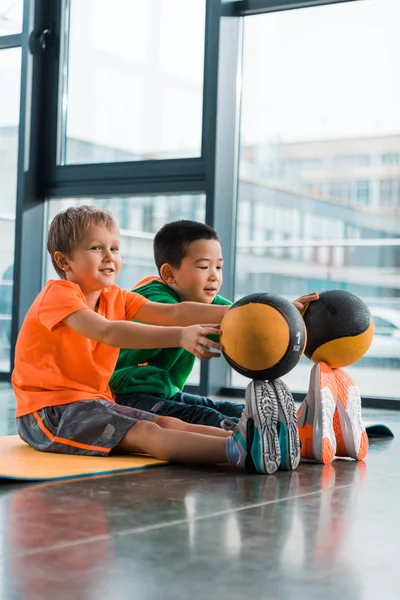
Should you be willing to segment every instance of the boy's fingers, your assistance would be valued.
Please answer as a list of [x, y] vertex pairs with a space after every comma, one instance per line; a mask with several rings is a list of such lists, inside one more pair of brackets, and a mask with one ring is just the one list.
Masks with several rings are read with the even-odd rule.
[[206, 337], [205, 337], [201, 339], [201, 342], [203, 346], [207, 346], [211, 348], [213, 348], [217, 350], [222, 350], [222, 346], [221, 344], [210, 339]]
[[309, 303], [318, 300], [319, 296], [317, 292], [315, 292], [302, 296], [292, 303], [303, 315]]
[[216, 358], [220, 358], [221, 355], [219, 353], [211, 352], [210, 352], [207, 358], [208, 359]]
[[196, 352], [196, 353], [198, 357], [201, 360], [209, 360], [212, 358], [216, 357], [220, 357], [220, 353], [212, 352], [203, 347]]
[[219, 353], [216, 353], [215, 350], [218, 350], [218, 344], [213, 345], [211, 349], [210, 339], [204, 338], [204, 341], [200, 340], [196, 349], [197, 351], [202, 353], [205, 354], [218, 355], [219, 357]]
[[293, 304], [300, 312], [304, 310], [305, 309], [305, 305], [304, 305], [298, 301], [294, 301]]
[[312, 292], [312, 293], [304, 295], [295, 300], [295, 303], [299, 303], [304, 305], [316, 300], [320, 297], [319, 296], [317, 292]]
[[212, 334], [215, 335], [220, 335], [221, 332], [220, 329], [219, 325], [209, 324], [211, 325], [202, 325], [202, 333], [206, 335]]

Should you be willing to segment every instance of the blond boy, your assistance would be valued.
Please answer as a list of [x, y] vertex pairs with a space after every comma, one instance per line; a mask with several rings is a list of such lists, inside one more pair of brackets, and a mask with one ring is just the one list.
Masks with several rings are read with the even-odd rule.
[[[51, 223], [48, 236], [48, 250], [60, 280], [50, 280], [34, 301], [26, 316], [17, 341], [12, 381], [17, 401], [16, 415], [19, 435], [34, 448], [41, 451], [108, 456], [111, 452], [146, 453], [157, 458], [179, 462], [215, 463], [230, 462], [250, 472], [269, 473], [279, 468], [270, 445], [269, 419], [266, 398], [253, 386], [250, 390], [243, 415], [232, 434], [216, 428], [190, 424], [171, 417], [164, 417], [115, 404], [108, 383], [116, 364], [119, 348], [170, 348], [181, 347], [201, 359], [213, 358], [220, 345], [206, 336], [219, 333], [218, 326], [228, 307], [185, 302], [175, 305], [153, 303], [135, 293], [123, 290], [114, 284], [121, 267], [118, 226], [110, 212], [90, 206], [71, 207], [57, 215]], [[212, 323], [216, 325], [200, 325], [195, 323]]]

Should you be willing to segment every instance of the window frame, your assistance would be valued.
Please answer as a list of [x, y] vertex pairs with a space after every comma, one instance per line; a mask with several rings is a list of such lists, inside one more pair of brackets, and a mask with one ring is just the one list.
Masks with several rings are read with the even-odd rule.
[[[360, 0], [206, 0], [206, 14], [201, 156], [197, 158], [171, 159], [117, 163], [73, 165], [57, 165], [57, 154], [60, 41], [64, 4], [63, 0], [24, 0], [23, 34], [0, 37], [0, 49], [6, 44], [17, 44], [22, 46], [21, 98], [13, 306], [12, 351], [25, 314], [42, 286], [46, 231], [46, 200], [51, 198], [80, 197], [182, 193], [204, 193], [206, 197], [206, 222], [218, 231], [224, 251], [224, 282], [220, 294], [233, 299], [234, 289], [239, 143], [240, 87], [237, 82], [242, 60], [242, 33], [244, 17], [264, 13], [356, 1]], [[201, 394], [226, 393], [232, 396], [238, 391], [227, 386], [228, 366], [222, 361], [211, 361], [202, 364], [200, 387], [194, 390]], [[48, 29], [45, 50], [41, 49], [40, 36]]]
[[[22, 48], [23, 37], [22, 32], [13, 34], [0, 36], [0, 51], [18, 48]], [[0, 372], [0, 381], [9, 381], [10, 377], [10, 372], [4, 371], [6, 372]], [[10, 363], [12, 366], [13, 360], [12, 358], [14, 353], [14, 345], [11, 341], [10, 354]], [[14, 311], [12, 307], [11, 324], [13, 322]], [[19, 181], [18, 167], [17, 169], [17, 178]], [[15, 239], [17, 235], [17, 230], [15, 227]], [[22, 76], [22, 64], [21, 66], [21, 78]], [[18, 187], [18, 180], [17, 185]], [[20, 129], [20, 123], [19, 126]], [[18, 160], [19, 163], [19, 157]]]

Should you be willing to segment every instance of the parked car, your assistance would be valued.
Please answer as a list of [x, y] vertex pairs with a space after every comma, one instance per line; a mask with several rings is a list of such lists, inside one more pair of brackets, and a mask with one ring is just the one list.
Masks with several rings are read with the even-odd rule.
[[381, 366], [386, 366], [391, 367], [400, 366], [400, 310], [390, 309], [392, 308], [369, 306], [374, 320], [375, 330], [373, 341], [363, 360], [364, 362], [373, 360]]

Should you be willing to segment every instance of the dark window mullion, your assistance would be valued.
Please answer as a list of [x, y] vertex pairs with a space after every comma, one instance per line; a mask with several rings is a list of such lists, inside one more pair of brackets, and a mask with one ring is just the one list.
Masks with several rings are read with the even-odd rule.
[[73, 180], [59, 184], [52, 184], [47, 187], [47, 197], [54, 199], [58, 198], [97, 197], [115, 196], [157, 195], [180, 194], [206, 193], [206, 181], [204, 177], [201, 179], [187, 180], [183, 179], [174, 181], [156, 180], [141, 182], [130, 180], [117, 181], [112, 179], [100, 181], [78, 182]]
[[175, 159], [163, 161], [152, 161], [128, 163], [114, 163], [59, 166], [52, 171], [52, 179], [43, 184], [42, 194], [48, 197], [56, 197], [80, 195], [114, 194], [156, 193], [163, 192], [169, 193], [184, 191], [192, 192], [205, 190], [206, 180], [204, 163], [203, 159]]
[[361, 0], [241, 0], [231, 3], [234, 9], [236, 14], [242, 16], [248, 16], [284, 10], [290, 10], [300, 8], [307, 8], [338, 3], [359, 1]]
[[[232, 2], [209, 2], [210, 16], [207, 29], [209, 33], [207, 40], [210, 63], [207, 69], [208, 97], [206, 107], [209, 111], [205, 119], [205, 127], [208, 126], [205, 149], [207, 178], [206, 221], [218, 231], [224, 255], [224, 280], [221, 290], [221, 295], [233, 300], [235, 270], [235, 258], [238, 167], [238, 148], [240, 92], [237, 82], [241, 72], [241, 52], [243, 19], [232, 13]], [[202, 363], [201, 374], [201, 394], [216, 394], [227, 383], [228, 367], [224, 360], [218, 360]]]

